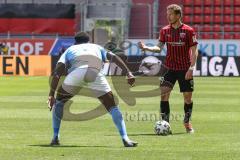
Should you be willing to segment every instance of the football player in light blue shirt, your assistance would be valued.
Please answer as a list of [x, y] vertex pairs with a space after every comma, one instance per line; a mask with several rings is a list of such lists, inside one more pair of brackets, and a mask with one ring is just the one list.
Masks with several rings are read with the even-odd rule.
[[[86, 86], [89, 88], [105, 107], [112, 117], [113, 121], [117, 128], [119, 132], [125, 147], [133, 147], [137, 146], [137, 142], [132, 141], [128, 137], [124, 120], [118, 106], [114, 100], [113, 96], [114, 97], [110, 87], [105, 77], [101, 72], [104, 63], [109, 59], [113, 61], [127, 73], [127, 78], [128, 82], [131, 86], [135, 83], [135, 78], [132, 74], [128, 68], [120, 58], [112, 53], [107, 51], [100, 46], [95, 44], [89, 43], [89, 37], [87, 33], [83, 32], [76, 33], [75, 39], [76, 43], [65, 51], [60, 58], [58, 62], [55, 70], [52, 75], [51, 86], [48, 99], [49, 108], [52, 110], [53, 130], [54, 134], [50, 145], [59, 145], [59, 130], [63, 113], [64, 104], [75, 95], [77, 94], [82, 87]], [[64, 74], [67, 69], [67, 74], [61, 86], [57, 89], [57, 87], [60, 79]], [[56, 90], [57, 90], [57, 94], [55, 99], [55, 94]]]

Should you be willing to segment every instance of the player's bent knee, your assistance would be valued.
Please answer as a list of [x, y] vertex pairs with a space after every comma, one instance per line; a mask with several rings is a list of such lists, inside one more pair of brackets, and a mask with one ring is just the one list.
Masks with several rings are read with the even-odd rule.
[[184, 97], [184, 102], [187, 104], [191, 104], [192, 102], [192, 98], [190, 97]]
[[191, 104], [192, 102], [191, 98], [190, 100], [185, 100], [184, 102], [187, 104]]
[[65, 91], [62, 87], [63, 86], [60, 86], [57, 92], [57, 94], [56, 99], [65, 103], [66, 102], [74, 96], [70, 94]]
[[114, 97], [111, 91], [99, 97], [98, 98], [105, 107], [107, 110], [108, 111], [110, 111], [114, 106], [115, 108], [116, 104], [114, 98]]
[[169, 96], [171, 95], [168, 94], [165, 94], [161, 95], [161, 101], [168, 101], [169, 100]]

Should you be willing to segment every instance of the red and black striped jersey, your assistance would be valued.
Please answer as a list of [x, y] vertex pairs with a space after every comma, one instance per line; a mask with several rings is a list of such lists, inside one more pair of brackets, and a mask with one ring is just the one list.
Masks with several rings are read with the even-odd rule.
[[185, 24], [182, 24], [181, 26], [176, 29], [174, 28], [170, 25], [166, 26], [160, 30], [159, 42], [166, 43], [167, 47], [167, 52], [165, 62], [165, 64], [169, 69], [174, 70], [188, 70], [191, 64], [190, 59], [191, 52], [190, 47], [191, 47], [198, 44], [194, 30], [189, 26]]

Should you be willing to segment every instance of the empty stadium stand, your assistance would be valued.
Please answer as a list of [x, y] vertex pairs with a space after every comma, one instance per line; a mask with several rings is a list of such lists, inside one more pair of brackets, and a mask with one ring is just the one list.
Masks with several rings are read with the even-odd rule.
[[239, 34], [236, 33], [239, 32], [240, 18], [240, 0], [211, 0], [213, 1], [205, 0], [183, 0], [182, 3], [184, 14], [183, 21], [191, 26], [194, 26], [198, 34], [198, 37], [204, 39], [239, 39]]
[[[2, 17], [0, 18], [1, 24], [9, 24], [7, 25], [1, 25], [0, 30], [6, 32], [10, 32], [18, 34], [17, 31], [26, 34], [38, 33], [43, 34], [53, 34], [58, 33], [64, 35], [73, 35], [75, 31], [81, 30], [85, 30], [86, 18], [82, 13], [87, 13], [87, 16], [97, 17], [103, 15], [110, 18], [115, 17], [120, 17], [122, 13], [115, 14], [114, 11], [119, 11], [119, 7], [114, 8], [114, 4], [118, 5], [124, 1], [129, 3], [129, 13], [126, 7], [126, 13], [123, 13], [127, 15], [125, 19], [126, 25], [125, 37], [132, 38], [156, 38], [160, 29], [168, 23], [166, 17], [166, 7], [170, 4], [174, 3], [179, 4], [183, 7], [183, 22], [193, 27], [197, 31], [198, 38], [203, 39], [240, 39], [240, 0], [163, 0], [89, 0], [50, 0], [0, 0], [0, 4], [14, 4], [18, 3], [27, 4], [33, 3], [42, 4], [76, 4], [75, 13], [75, 17], [71, 18], [71, 23], [68, 23], [73, 26], [68, 28], [58, 19], [57, 19], [59, 23], [52, 23], [52, 26], [41, 27], [41, 29], [36, 28], [36, 26], [40, 26], [41, 18], [37, 23], [35, 19], [26, 23], [18, 20], [13, 21]], [[103, 13], [101, 9], [89, 5], [89, 4], [100, 3], [105, 4], [101, 7], [107, 12]], [[30, 29], [28, 33], [23, 26]], [[113, 6], [109, 6], [111, 2]], [[15, 25], [17, 21], [19, 25]], [[48, 21], [46, 19], [42, 21]], [[0, 32], [1, 35], [4, 32]], [[85, 6], [86, 10], [83, 9]]]

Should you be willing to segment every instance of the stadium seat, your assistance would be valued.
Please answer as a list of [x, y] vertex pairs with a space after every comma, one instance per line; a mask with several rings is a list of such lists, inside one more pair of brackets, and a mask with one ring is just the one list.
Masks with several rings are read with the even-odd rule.
[[234, 6], [240, 6], [240, 0], [234, 0], [234, 4], [233, 2]]
[[240, 15], [235, 15], [234, 18], [234, 24], [237, 24], [235, 23], [240, 24]]
[[224, 39], [233, 39], [233, 34], [229, 33], [225, 33], [224, 35]]
[[240, 14], [240, 6], [234, 6], [234, 14]]
[[212, 5], [212, 1], [208, 0], [204, 0], [204, 6], [211, 6]]
[[204, 16], [204, 21], [202, 21], [206, 24], [212, 23], [211, 22], [211, 16], [206, 16], [208, 15]]
[[[202, 4], [202, 0], [194, 0], [194, 5], [199, 6], [203, 5]], [[191, 1], [191, 3], [192, 3], [192, 2]]]
[[233, 38], [236, 39], [240, 39], [240, 33], [234, 33]]
[[240, 25], [234, 25], [233, 27], [233, 31], [236, 32], [240, 32]]
[[216, 23], [213, 27], [213, 31], [216, 32], [221, 32], [222, 30], [222, 29], [221, 25], [217, 24]]
[[203, 24], [201, 31], [204, 32], [211, 32], [212, 30], [212, 25], [206, 24], [204, 26]]
[[222, 34], [223, 33], [215, 32], [217, 33], [213, 33], [213, 39], [223, 39]]
[[193, 21], [191, 21], [191, 16], [185, 15], [183, 18], [184, 23], [189, 24]]
[[232, 2], [232, 0], [224, 0], [224, 1], [223, 5], [226, 6], [231, 6]]
[[194, 19], [192, 20], [195, 25], [197, 23], [198, 24], [202, 22], [202, 16], [196, 15], [192, 18]]
[[193, 12], [193, 8], [191, 7], [184, 7], [183, 11], [184, 9], [184, 14], [187, 15], [188, 14], [192, 14]]
[[214, 6], [221, 6], [222, 2], [222, 0], [214, 0], [214, 4], [213, 2]]
[[232, 22], [232, 16], [228, 15], [225, 15], [223, 18], [224, 25], [225, 24], [233, 23]]
[[212, 39], [212, 34], [208, 33], [202, 33], [200, 37], [200, 39]]
[[184, 0], [183, 4], [184, 2], [184, 5], [189, 5], [187, 6], [192, 5], [192, 0]]
[[203, 8], [203, 12], [206, 16], [206, 14], [211, 14], [211, 7], [205, 7]]
[[232, 32], [232, 25], [224, 25], [224, 30], [223, 28], [224, 32]]
[[224, 7], [224, 12], [222, 13], [227, 14], [231, 14], [232, 12], [232, 11], [231, 7]]
[[194, 14], [201, 14], [202, 12], [202, 8], [200, 7], [194, 7]]
[[216, 14], [213, 18], [213, 22], [216, 23], [221, 23], [221, 16], [217, 15]]
[[214, 8], [213, 13], [216, 14], [221, 14], [222, 12], [221, 7], [214, 7], [213, 10]]
[[191, 27], [193, 28], [195, 32], [199, 32], [201, 28], [200, 25], [196, 24]]

